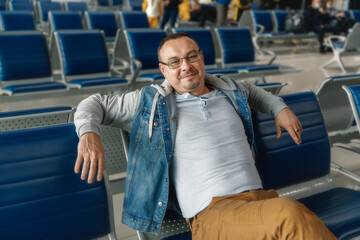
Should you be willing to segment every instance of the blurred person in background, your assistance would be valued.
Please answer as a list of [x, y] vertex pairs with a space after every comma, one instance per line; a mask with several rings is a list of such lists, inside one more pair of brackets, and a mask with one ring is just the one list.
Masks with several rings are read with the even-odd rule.
[[142, 7], [142, 11], [146, 13], [150, 27], [152, 28], [156, 28], [158, 25], [160, 18], [162, 14], [162, 5], [161, 0], [143, 0]]

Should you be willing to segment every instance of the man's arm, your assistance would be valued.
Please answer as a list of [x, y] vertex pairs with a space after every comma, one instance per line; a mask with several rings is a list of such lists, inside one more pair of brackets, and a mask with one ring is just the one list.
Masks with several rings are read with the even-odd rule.
[[85, 180], [88, 176], [88, 183], [93, 183], [97, 171], [97, 181], [101, 181], [105, 169], [104, 152], [100, 137], [100, 128], [101, 124], [114, 126], [130, 131], [133, 117], [136, 111], [140, 97], [140, 91], [136, 91], [118, 96], [116, 95], [108, 95], [102, 96], [98, 94], [90, 96], [90, 97], [82, 101], [77, 108], [74, 121], [78, 135], [80, 138], [78, 145], [78, 154], [75, 165], [74, 172], [79, 173], [82, 165], [81, 179]]

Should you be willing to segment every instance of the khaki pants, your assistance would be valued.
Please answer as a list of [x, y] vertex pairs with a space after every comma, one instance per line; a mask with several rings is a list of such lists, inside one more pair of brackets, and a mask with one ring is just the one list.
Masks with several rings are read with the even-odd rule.
[[331, 240], [336, 238], [327, 228], [319, 218], [302, 204], [289, 198], [279, 198], [275, 190], [263, 191], [262, 189], [224, 197], [216, 197], [206, 209], [194, 217], [190, 225], [193, 240], [232, 240], [279, 239], [285, 239], [294, 240], [299, 239], [310, 240], [314, 239], [319, 240]]

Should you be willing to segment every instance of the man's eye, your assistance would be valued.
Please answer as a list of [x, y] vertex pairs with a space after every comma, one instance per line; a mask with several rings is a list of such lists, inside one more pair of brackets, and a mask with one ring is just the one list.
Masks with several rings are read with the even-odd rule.
[[193, 55], [188, 56], [189, 61], [190, 60], [193, 60], [197, 58], [197, 54]]
[[169, 61], [169, 64], [167, 65], [176, 65], [180, 63], [180, 59], [176, 59]]

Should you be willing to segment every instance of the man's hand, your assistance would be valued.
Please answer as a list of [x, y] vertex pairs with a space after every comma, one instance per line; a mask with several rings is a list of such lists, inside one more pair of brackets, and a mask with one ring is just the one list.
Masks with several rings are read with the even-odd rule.
[[99, 136], [94, 133], [90, 132], [82, 135], [78, 144], [78, 154], [75, 165], [74, 169], [75, 173], [79, 173], [82, 162], [83, 163], [81, 175], [81, 180], [85, 180], [89, 172], [88, 183], [92, 183], [95, 177], [97, 170], [97, 181], [101, 181], [105, 169], [104, 154], [104, 150]]
[[302, 126], [300, 122], [293, 112], [288, 108], [284, 108], [276, 115], [275, 120], [275, 124], [277, 132], [276, 138], [279, 139], [281, 136], [282, 132], [282, 128], [285, 128], [288, 132], [296, 144], [300, 144], [301, 142], [301, 138]]

